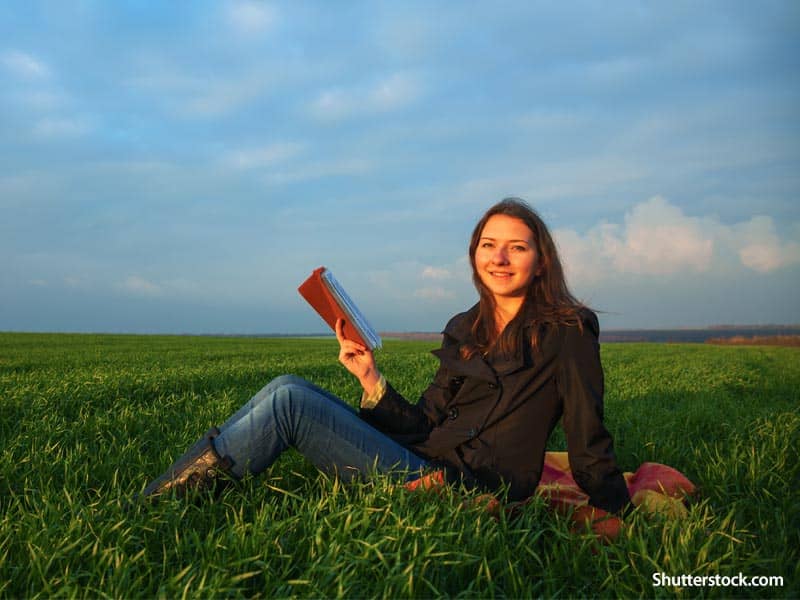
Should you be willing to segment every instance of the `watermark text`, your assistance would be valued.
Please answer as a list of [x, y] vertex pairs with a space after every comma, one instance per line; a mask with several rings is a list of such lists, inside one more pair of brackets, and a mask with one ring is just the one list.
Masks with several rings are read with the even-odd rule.
[[658, 572], [652, 574], [652, 586], [657, 587], [755, 587], [782, 587], [785, 579], [781, 576], [757, 576], [749, 577], [741, 573], [732, 576], [724, 575], [692, 575], [686, 574], [672, 575]]

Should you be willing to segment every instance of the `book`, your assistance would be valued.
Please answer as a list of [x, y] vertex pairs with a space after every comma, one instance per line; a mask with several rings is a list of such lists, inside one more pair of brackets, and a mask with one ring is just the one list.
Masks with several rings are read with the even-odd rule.
[[380, 337], [341, 285], [329, 270], [324, 267], [319, 267], [299, 286], [298, 291], [301, 295], [334, 331], [337, 319], [341, 318], [345, 320], [343, 331], [346, 338], [360, 343], [372, 351], [381, 348], [382, 342]]

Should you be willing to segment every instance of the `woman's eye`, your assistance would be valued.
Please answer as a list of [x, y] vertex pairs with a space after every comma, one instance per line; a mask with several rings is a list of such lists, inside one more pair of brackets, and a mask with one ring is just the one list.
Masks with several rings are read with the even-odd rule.
[[490, 242], [483, 242], [481, 245], [482, 248], [489, 248], [493, 247], [493, 244]]
[[516, 251], [525, 251], [527, 248], [523, 246], [513, 246], [512, 249]]

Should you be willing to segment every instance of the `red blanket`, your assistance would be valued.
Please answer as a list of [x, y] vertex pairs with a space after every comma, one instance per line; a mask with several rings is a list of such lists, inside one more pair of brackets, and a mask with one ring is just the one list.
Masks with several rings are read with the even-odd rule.
[[[546, 452], [544, 470], [535, 493], [545, 498], [552, 508], [564, 513], [570, 512], [577, 528], [590, 524], [593, 531], [602, 538], [613, 539], [619, 534], [623, 522], [617, 517], [588, 504], [588, 497], [572, 478], [567, 452]], [[646, 512], [658, 513], [673, 518], [679, 518], [688, 513], [684, 501], [696, 491], [694, 484], [676, 469], [659, 463], [645, 462], [634, 472], [624, 473], [632, 503]], [[405, 484], [408, 490], [426, 489], [437, 489], [444, 486], [443, 472], [437, 471]], [[492, 496], [483, 496], [487, 510], [495, 514], [500, 510], [500, 503]], [[507, 506], [505, 510], [516, 511], [523, 502]]]

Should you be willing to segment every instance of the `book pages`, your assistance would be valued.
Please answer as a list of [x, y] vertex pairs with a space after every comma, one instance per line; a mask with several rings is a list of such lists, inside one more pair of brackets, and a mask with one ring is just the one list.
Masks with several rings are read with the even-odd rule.
[[380, 337], [340, 284], [329, 270], [325, 269], [321, 275], [322, 280], [326, 287], [344, 312], [348, 316], [350, 324], [357, 330], [359, 334], [366, 343], [370, 350], [378, 349], [382, 347], [382, 341]]

